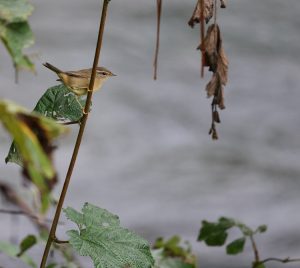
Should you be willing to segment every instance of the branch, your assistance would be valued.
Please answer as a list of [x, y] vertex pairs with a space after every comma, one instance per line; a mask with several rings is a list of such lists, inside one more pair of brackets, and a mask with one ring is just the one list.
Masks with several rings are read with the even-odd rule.
[[275, 261], [273, 262], [287, 263], [296, 262], [300, 262], [300, 258], [292, 259], [289, 257], [288, 257], [284, 259], [276, 258], [268, 258], [259, 262], [259, 264], [262, 264], [268, 262]]
[[[0, 214], [4, 214], [17, 215], [26, 216], [36, 221], [40, 221], [40, 217], [36, 215], [30, 215], [25, 212], [21, 210], [17, 211], [18, 210], [10, 210], [4, 209], [0, 209]], [[50, 223], [52, 223], [52, 220], [48, 219], [44, 219], [43, 221]], [[63, 222], [59, 222], [60, 226], [61, 225], [65, 224]]]
[[161, 18], [162, 4], [162, 0], [157, 0], [157, 25], [156, 42], [155, 54], [154, 61], [154, 80], [158, 79], [157, 78], [158, 59], [159, 50], [160, 38], [160, 24]]
[[83, 112], [84, 114], [82, 118], [78, 134], [71, 159], [62, 190], [57, 206], [55, 214], [48, 239], [44, 251], [41, 263], [39, 268], [45, 268], [52, 243], [57, 239], [55, 234], [65, 198], [76, 162], [85, 128], [88, 117], [88, 114], [90, 109], [93, 92], [93, 90], [96, 74], [96, 68], [99, 61], [102, 44], [104, 30], [106, 18], [107, 11], [110, 0], [103, 0], [102, 14], [98, 34], [97, 45], [96, 47], [92, 71], [86, 103]]
[[252, 248], [254, 252], [255, 259], [255, 263], [260, 263], [260, 259], [258, 249], [255, 241], [253, 235], [250, 235], [250, 239], [252, 246]]
[[[35, 213], [27, 204], [17, 193], [11, 186], [4, 182], [0, 181], [0, 193], [4, 196], [7, 201], [21, 209], [20, 214], [23, 214], [27, 216], [36, 226], [39, 230], [48, 230], [48, 228], [44, 223], [42, 218], [40, 215], [36, 215]], [[1, 213], [5, 213], [3, 209]]]

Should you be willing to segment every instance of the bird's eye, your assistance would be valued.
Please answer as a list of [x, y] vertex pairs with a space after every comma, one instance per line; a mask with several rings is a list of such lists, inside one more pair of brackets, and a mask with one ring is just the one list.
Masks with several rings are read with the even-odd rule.
[[101, 75], [106, 75], [106, 72], [100, 72]]

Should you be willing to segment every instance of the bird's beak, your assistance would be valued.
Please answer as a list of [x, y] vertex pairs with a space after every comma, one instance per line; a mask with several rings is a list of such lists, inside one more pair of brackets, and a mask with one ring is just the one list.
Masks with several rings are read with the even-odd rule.
[[111, 76], [118, 76], [115, 74], [111, 73]]

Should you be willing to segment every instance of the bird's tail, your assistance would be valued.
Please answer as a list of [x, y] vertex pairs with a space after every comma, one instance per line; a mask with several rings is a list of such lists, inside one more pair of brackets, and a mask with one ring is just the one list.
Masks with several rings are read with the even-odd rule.
[[43, 64], [44, 66], [56, 73], [61, 73], [62, 71], [54, 66], [47, 62]]

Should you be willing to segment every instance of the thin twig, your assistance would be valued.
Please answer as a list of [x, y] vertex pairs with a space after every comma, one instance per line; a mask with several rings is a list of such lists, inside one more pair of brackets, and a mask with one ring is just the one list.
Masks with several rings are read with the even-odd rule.
[[[0, 214], [4, 214], [17, 215], [25, 216], [30, 218], [36, 221], [40, 221], [41, 220], [39, 216], [35, 215], [28, 215], [25, 211], [19, 210], [14, 210], [0, 209]], [[52, 223], [52, 220], [48, 219], [43, 219], [44, 222]], [[61, 225], [65, 224], [63, 222], [59, 222], [60, 226]]]
[[201, 76], [203, 79], [204, 75], [205, 57], [205, 47], [204, 43], [205, 35], [205, 26], [204, 9], [204, 0], [199, 0], [200, 2], [200, 8], [201, 12], [200, 17], [200, 27], [201, 47], [202, 54], [201, 65]]
[[54, 242], [57, 244], [68, 244], [69, 242], [70, 241], [60, 240], [56, 238], [55, 237]]
[[4, 196], [7, 201], [16, 206], [23, 212], [23, 214], [27, 216], [36, 226], [39, 230], [48, 230], [48, 228], [43, 221], [42, 217], [38, 215], [36, 215], [32, 208], [28, 206], [28, 205], [17, 193], [12, 187], [5, 182], [0, 181], [0, 193]]
[[154, 80], [157, 80], [157, 76], [158, 62], [159, 46], [160, 42], [160, 24], [161, 20], [162, 4], [162, 0], [157, 0], [157, 25], [156, 42], [155, 54], [154, 61]]
[[255, 241], [253, 235], [250, 235], [250, 239], [252, 247], [254, 254], [255, 259], [255, 263], [260, 263], [260, 259], [258, 249]]
[[288, 257], [284, 259], [276, 258], [268, 258], [259, 262], [259, 264], [261, 264], [272, 261], [277, 262], [285, 263], [296, 262], [300, 262], [300, 258], [292, 259]]
[[77, 121], [66, 122], [60, 123], [63, 125], [69, 125], [80, 124], [81, 122], [81, 120], [77, 120]]
[[103, 0], [102, 14], [99, 29], [96, 49], [94, 59], [93, 66], [86, 103], [84, 109], [84, 114], [82, 118], [77, 138], [65, 180], [58, 203], [48, 239], [43, 255], [41, 263], [40, 268], [44, 268], [45, 267], [52, 243], [55, 241], [56, 237], [55, 233], [56, 233], [57, 226], [62, 209], [65, 198], [72, 175], [80, 147], [86, 124], [88, 117], [88, 113], [90, 109], [96, 73], [96, 68], [98, 65], [102, 43], [105, 24], [108, 5], [111, 0]]

